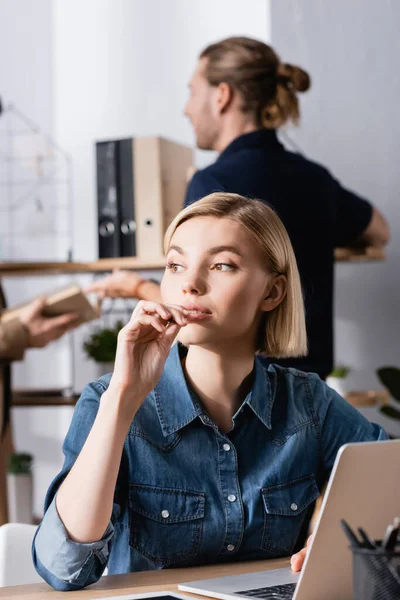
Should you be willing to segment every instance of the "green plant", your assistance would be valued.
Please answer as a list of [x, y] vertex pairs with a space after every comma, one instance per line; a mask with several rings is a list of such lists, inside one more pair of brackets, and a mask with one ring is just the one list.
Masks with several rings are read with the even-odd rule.
[[25, 453], [17, 453], [9, 456], [8, 461], [8, 473], [17, 475], [22, 474], [30, 474], [33, 458], [31, 454]]
[[115, 359], [117, 344], [118, 333], [124, 325], [122, 321], [118, 320], [113, 328], [97, 328], [84, 343], [83, 347], [88, 356], [99, 363], [113, 362]]
[[328, 377], [344, 378], [349, 374], [350, 370], [350, 368], [345, 366], [336, 366], [332, 371]]
[[[400, 369], [395, 367], [380, 367], [376, 372], [378, 377], [381, 382], [387, 389], [394, 400], [400, 403]], [[400, 410], [389, 404], [380, 407], [380, 411], [387, 416], [395, 419], [400, 420]]]

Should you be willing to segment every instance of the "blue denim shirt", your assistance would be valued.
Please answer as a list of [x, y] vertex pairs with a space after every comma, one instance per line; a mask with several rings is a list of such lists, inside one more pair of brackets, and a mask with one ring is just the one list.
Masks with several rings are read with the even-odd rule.
[[381, 428], [369, 422], [316, 375], [274, 365], [264, 368], [256, 357], [252, 389], [233, 418], [232, 429], [225, 435], [209, 417], [196, 396], [187, 386], [180, 361], [184, 348], [175, 344], [170, 353], [160, 381], [146, 399], [132, 421], [124, 446], [115, 492], [112, 518], [101, 540], [90, 543], [78, 543], [70, 540], [56, 509], [55, 500], [57, 490], [76, 460], [96, 417], [101, 396], [107, 388], [111, 375], [105, 376], [85, 388], [77, 404], [71, 425], [63, 446], [65, 461], [62, 471], [51, 484], [45, 503], [45, 515], [33, 542], [33, 556], [37, 571], [54, 589], [75, 590], [96, 582], [108, 564], [109, 574], [238, 560], [263, 559], [289, 555], [300, 548], [304, 542], [314, 502], [328, 478], [338, 450], [344, 443], [388, 438]]

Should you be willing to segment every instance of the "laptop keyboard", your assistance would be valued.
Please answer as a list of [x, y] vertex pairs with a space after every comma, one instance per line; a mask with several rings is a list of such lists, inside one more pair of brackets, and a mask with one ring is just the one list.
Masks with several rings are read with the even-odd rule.
[[253, 589], [240, 591], [234, 593], [236, 594], [253, 598], [257, 598], [269, 600], [291, 600], [293, 597], [296, 585], [296, 583], [285, 584], [276, 586]]

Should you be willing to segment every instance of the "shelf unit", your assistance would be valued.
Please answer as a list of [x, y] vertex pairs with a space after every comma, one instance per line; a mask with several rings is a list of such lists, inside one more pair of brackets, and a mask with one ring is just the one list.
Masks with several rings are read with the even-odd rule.
[[10, 262], [0, 263], [0, 277], [17, 276], [39, 276], [63, 274], [79, 274], [111, 271], [115, 269], [146, 270], [159, 270], [165, 268], [165, 259], [161, 257], [152, 261], [144, 261], [130, 256], [125, 258], [114, 258], [102, 259], [92, 262]]

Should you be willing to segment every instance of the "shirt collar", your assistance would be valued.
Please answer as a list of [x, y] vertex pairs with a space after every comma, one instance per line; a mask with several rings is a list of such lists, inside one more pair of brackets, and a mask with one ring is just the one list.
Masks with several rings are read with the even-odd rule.
[[[175, 433], [190, 423], [197, 417], [204, 417], [205, 411], [194, 393], [188, 388], [181, 365], [181, 359], [186, 350], [178, 343], [172, 347], [164, 367], [163, 373], [158, 383], [154, 389], [155, 399], [159, 420], [164, 436]], [[255, 361], [253, 385], [242, 406], [246, 403], [258, 418], [267, 428], [271, 430], [271, 415], [274, 398], [273, 387], [270, 380], [274, 373], [273, 369], [266, 371], [259, 359], [255, 356]]]
[[271, 418], [273, 405], [275, 397], [275, 385], [272, 385], [275, 381], [274, 375], [275, 371], [271, 369], [266, 370], [256, 355], [254, 366], [254, 376], [252, 388], [245, 400], [243, 404], [247, 404], [258, 418], [268, 429], [272, 428]]
[[181, 359], [185, 352], [185, 348], [177, 342], [171, 349], [166, 361], [162, 375], [154, 390], [156, 405], [160, 423], [164, 436], [166, 436], [176, 432], [191, 422], [198, 416], [205, 414], [200, 404], [194, 396], [189, 390], [182, 370]]
[[244, 134], [234, 139], [222, 152], [218, 157], [217, 162], [232, 154], [237, 151], [244, 149], [257, 148], [257, 147], [274, 149], [279, 148], [283, 148], [283, 146], [278, 139], [275, 129], [267, 129], [263, 128], [256, 131]]

